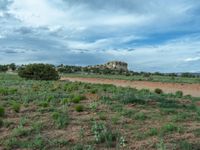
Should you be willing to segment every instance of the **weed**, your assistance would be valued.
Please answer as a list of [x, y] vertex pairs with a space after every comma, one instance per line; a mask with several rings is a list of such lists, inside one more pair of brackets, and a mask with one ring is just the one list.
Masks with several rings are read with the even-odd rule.
[[31, 127], [34, 132], [39, 134], [40, 132], [43, 128], [43, 124], [40, 122], [34, 122], [31, 126]]
[[165, 144], [163, 140], [164, 139], [160, 139], [160, 141], [157, 145], [157, 149], [160, 150], [166, 150], [167, 149]]
[[67, 112], [54, 112], [52, 115], [52, 117], [54, 121], [55, 125], [56, 123], [57, 128], [62, 128], [66, 127], [69, 123], [69, 117]]
[[98, 103], [97, 102], [94, 102], [90, 103], [89, 107], [92, 111], [96, 111], [97, 109]]
[[40, 106], [44, 108], [48, 107], [49, 106], [49, 102], [43, 101], [44, 102], [40, 102], [39, 105]]
[[162, 134], [165, 134], [179, 131], [181, 129], [179, 128], [175, 125], [171, 123], [167, 123], [169, 124], [164, 124], [166, 125], [162, 126], [161, 131]]
[[19, 126], [24, 126], [28, 121], [29, 120], [25, 117], [21, 117], [23, 118], [20, 118], [19, 122]]
[[21, 106], [21, 104], [15, 101], [12, 101], [11, 103], [11, 107], [15, 112], [19, 113]]
[[185, 120], [189, 119], [192, 119], [193, 115], [192, 117], [191, 114], [185, 112], [181, 112], [181, 113], [176, 114], [178, 115], [173, 116], [172, 120], [175, 122], [187, 121]]
[[119, 143], [121, 147], [125, 147], [126, 145], [126, 141], [124, 137], [122, 135], [119, 140]]
[[18, 126], [18, 127], [13, 129], [12, 134], [12, 136], [17, 137], [27, 136], [31, 133], [31, 129], [25, 128], [22, 126]]
[[70, 99], [68, 98], [64, 98], [63, 100], [62, 98], [61, 104], [63, 104], [64, 105], [69, 103], [70, 101]]
[[147, 135], [152, 136], [158, 135], [158, 129], [156, 128], [151, 128], [147, 133]]

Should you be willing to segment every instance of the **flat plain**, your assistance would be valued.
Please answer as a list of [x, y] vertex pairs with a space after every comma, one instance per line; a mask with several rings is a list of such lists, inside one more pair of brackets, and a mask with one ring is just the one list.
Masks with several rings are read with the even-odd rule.
[[173, 93], [166, 93], [159, 89], [152, 91], [145, 89], [137, 89], [129, 87], [119, 87], [109, 84], [97, 84], [66, 81], [38, 81], [22, 79], [16, 75], [1, 73], [0, 78], [0, 149], [48, 149], [90, 150], [125, 149], [123, 150], [134, 149], [146, 149], [150, 150], [163, 149], [198, 150], [200, 146], [200, 98], [187, 95], [180, 91]]

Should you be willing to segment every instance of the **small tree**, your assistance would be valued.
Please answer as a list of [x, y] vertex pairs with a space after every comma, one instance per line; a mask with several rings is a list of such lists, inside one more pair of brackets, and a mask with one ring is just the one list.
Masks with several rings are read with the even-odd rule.
[[4, 72], [8, 71], [8, 66], [6, 65], [0, 65], [0, 72]]
[[57, 71], [56, 70], [53, 65], [47, 64], [30, 64], [19, 68], [18, 73], [20, 77], [28, 79], [41, 80], [57, 80], [59, 79], [59, 75]]
[[9, 63], [9, 68], [13, 70], [11, 71], [15, 71], [16, 70], [16, 66], [15, 63], [11, 63], [10, 65]]

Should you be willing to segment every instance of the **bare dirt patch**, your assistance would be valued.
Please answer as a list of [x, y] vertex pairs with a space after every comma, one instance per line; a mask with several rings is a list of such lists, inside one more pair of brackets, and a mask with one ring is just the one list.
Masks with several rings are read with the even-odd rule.
[[177, 83], [165, 83], [159, 82], [141, 81], [136, 81], [120, 80], [112, 79], [114, 80], [109, 79], [91, 78], [71, 77], [64, 77], [60, 79], [63, 80], [68, 80], [74, 82], [76, 81], [81, 82], [99, 84], [112, 84], [118, 86], [126, 87], [130, 87], [140, 89], [148, 89], [152, 91], [158, 88], [162, 89], [165, 93], [174, 93], [177, 91], [181, 91], [185, 94], [183, 95], [190, 95], [196, 97], [200, 97], [200, 84], [195, 84]]

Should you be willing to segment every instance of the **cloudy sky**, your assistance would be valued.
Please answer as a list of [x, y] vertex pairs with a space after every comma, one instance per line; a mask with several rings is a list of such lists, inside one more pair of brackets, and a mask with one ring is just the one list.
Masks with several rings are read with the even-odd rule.
[[188, 71], [193, 72], [200, 72], [200, 0], [0, 0], [0, 64], [5, 64], [14, 62], [17, 64], [38, 63], [39, 62], [57, 64], [84, 65], [90, 65], [104, 63], [111, 60], [119, 60], [129, 62], [129, 69], [137, 71], [143, 71], [178, 72]]

